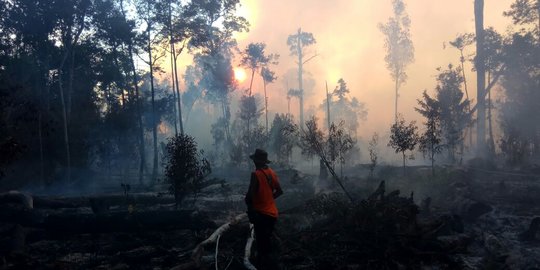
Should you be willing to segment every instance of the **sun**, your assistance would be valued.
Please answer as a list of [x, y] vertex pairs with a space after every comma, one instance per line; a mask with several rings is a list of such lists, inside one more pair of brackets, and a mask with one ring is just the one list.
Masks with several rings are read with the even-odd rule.
[[243, 68], [237, 67], [235, 68], [234, 69], [234, 76], [236, 81], [240, 83], [244, 81], [245, 80], [247, 76], [245, 70]]

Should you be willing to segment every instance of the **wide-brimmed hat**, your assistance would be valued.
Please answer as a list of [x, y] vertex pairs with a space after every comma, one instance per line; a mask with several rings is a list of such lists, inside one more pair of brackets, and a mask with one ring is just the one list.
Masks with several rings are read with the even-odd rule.
[[265, 150], [261, 149], [256, 149], [254, 154], [253, 154], [249, 156], [254, 162], [260, 163], [264, 163], [267, 164], [272, 162], [268, 160], [268, 154]]

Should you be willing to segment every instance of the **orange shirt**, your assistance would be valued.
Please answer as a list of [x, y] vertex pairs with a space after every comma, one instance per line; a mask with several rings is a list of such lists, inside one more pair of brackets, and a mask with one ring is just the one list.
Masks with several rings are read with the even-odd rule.
[[[269, 168], [263, 169], [258, 169], [254, 172], [257, 178], [258, 189], [253, 191], [252, 204], [253, 209], [261, 213], [277, 218], [278, 212], [273, 195], [273, 191], [276, 190], [279, 185], [279, 181], [277, 176], [273, 170]], [[267, 176], [271, 178], [271, 181], [268, 181]]]

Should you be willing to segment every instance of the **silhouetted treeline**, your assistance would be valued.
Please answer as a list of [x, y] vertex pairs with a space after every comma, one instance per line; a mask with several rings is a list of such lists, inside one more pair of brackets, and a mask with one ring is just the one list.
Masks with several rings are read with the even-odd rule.
[[[181, 108], [186, 104], [181, 101], [179, 77], [176, 62], [180, 53], [194, 53], [204, 71], [218, 77], [206, 77], [208, 86], [227, 111], [228, 101], [220, 93], [229, 93], [232, 82], [231, 49], [235, 44], [232, 33], [247, 30], [248, 22], [234, 13], [239, 1], [214, 0], [182, 2], [167, 0], [127, 0], [123, 1], [103, 0], [0, 0], [0, 143], [2, 150], [11, 153], [2, 156], [0, 170], [18, 181], [17, 186], [31, 183], [47, 185], [61, 179], [73, 184], [76, 180], [92, 176], [91, 172], [98, 172], [102, 175], [118, 174], [126, 171], [137, 172], [140, 181], [151, 172], [149, 179], [156, 180], [158, 169], [158, 154], [163, 129], [174, 126], [175, 132], [183, 132]], [[170, 64], [175, 76], [170, 84], [158, 79], [167, 60], [174, 59]], [[149, 161], [144, 158], [148, 155], [154, 158]]]

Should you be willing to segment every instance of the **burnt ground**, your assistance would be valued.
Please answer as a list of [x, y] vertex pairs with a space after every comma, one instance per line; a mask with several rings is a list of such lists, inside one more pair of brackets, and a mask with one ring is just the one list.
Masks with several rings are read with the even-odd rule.
[[[404, 172], [402, 168], [381, 167], [376, 178], [365, 177], [347, 178], [343, 182], [355, 200], [348, 200], [333, 181], [325, 180], [293, 170], [277, 169], [286, 194], [277, 201], [281, 212], [274, 242], [282, 269], [540, 269], [540, 177], [533, 172], [525, 170], [509, 172], [483, 168], [439, 168], [433, 177], [429, 168], [410, 168]], [[248, 184], [242, 180], [249, 172], [238, 171], [237, 175], [222, 177], [226, 181], [207, 187], [196, 201], [190, 199], [177, 211], [171, 197], [158, 191], [136, 189], [125, 195], [119, 185], [118, 191], [97, 193], [92, 195], [46, 196], [33, 195], [34, 209], [27, 209], [15, 200], [3, 202], [0, 207], [0, 269], [216, 269], [215, 242], [206, 247], [197, 267], [192, 261], [192, 250], [218, 227], [244, 211], [243, 196]], [[249, 235], [249, 223], [243, 220], [226, 231], [218, 241], [217, 269], [243, 269], [244, 246]], [[345, 171], [345, 175], [367, 175], [366, 171], [362, 166]]]

